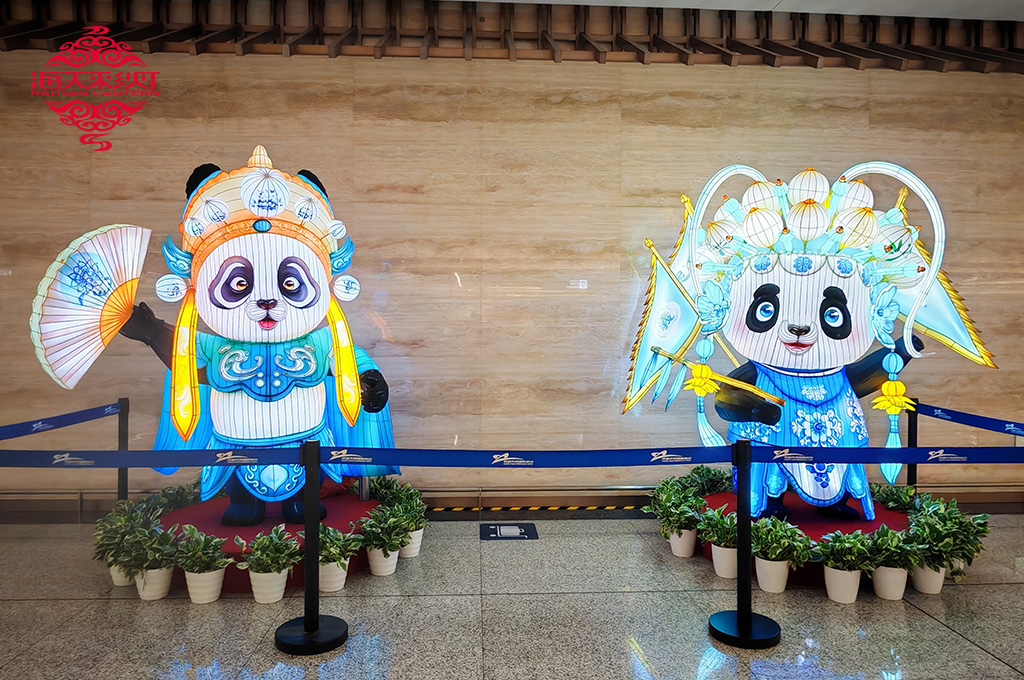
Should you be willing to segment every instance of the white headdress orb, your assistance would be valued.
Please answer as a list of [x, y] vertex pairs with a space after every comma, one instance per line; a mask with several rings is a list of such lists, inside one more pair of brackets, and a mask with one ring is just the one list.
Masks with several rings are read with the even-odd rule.
[[872, 208], [874, 199], [872, 190], [861, 180], [855, 179], [847, 184], [847, 192], [839, 198], [837, 208], [841, 211], [850, 208]]
[[722, 219], [708, 224], [706, 230], [705, 243], [714, 248], [722, 248], [727, 244], [728, 240], [740, 230], [740, 225], [729, 219]]
[[779, 198], [776, 194], [774, 185], [761, 181], [755, 181], [744, 193], [742, 199], [742, 207], [748, 211], [752, 208], [762, 208], [775, 211], [780, 210], [780, 203]]
[[816, 171], [811, 167], [795, 175], [789, 183], [788, 197], [791, 204], [795, 205], [806, 200], [813, 200], [819, 203], [824, 203], [830, 194], [830, 185], [826, 176]]
[[872, 242], [878, 233], [878, 220], [870, 207], [852, 207], [840, 211], [835, 217], [834, 226], [837, 233], [841, 233], [841, 242], [843, 247], [859, 248]]
[[779, 213], [773, 210], [762, 208], [752, 208], [747, 214], [743, 221], [743, 230], [744, 240], [753, 245], [763, 248], [770, 248], [778, 239], [782, 232], [785, 225]]
[[[830, 220], [828, 210], [816, 200], [808, 198], [792, 206], [787, 219], [787, 225], [792, 233], [799, 239], [805, 242], [809, 242], [822, 235], [828, 230]], [[789, 195], [792, 196], [792, 187]]]

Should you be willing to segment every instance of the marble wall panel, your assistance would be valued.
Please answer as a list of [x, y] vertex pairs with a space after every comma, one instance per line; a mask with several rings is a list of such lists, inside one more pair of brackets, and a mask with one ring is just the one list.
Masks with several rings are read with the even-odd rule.
[[[291, 172], [307, 167], [321, 178], [356, 244], [352, 273], [362, 282], [362, 296], [345, 307], [356, 341], [375, 357], [393, 389], [391, 405], [398, 445], [425, 448], [576, 449], [694, 445], [693, 398], [684, 394], [670, 410], [648, 400], [624, 416], [620, 407], [649, 270], [648, 236], [666, 256], [677, 238], [683, 214], [680, 194], [696, 197], [708, 176], [724, 165], [740, 161], [784, 180], [811, 164], [832, 178], [854, 163], [879, 157], [906, 165], [933, 187], [950, 226], [945, 267], [965, 298], [1001, 370], [980, 368], [931, 342], [932, 356], [912, 363], [904, 374], [912, 393], [936, 405], [1008, 417], [1024, 418], [1019, 338], [1024, 241], [1021, 224], [1024, 79], [1017, 75], [660, 65], [385, 59], [328, 59], [307, 57], [146, 54], [161, 91], [130, 124], [112, 133], [112, 150], [92, 152], [29, 91], [29, 74], [46, 60], [42, 52], [12, 52], [0, 59], [0, 197], [0, 334], [7, 359], [0, 383], [0, 423], [17, 422], [132, 397], [132, 447], [147, 448], [155, 433], [165, 370], [145, 346], [117, 337], [75, 391], [59, 389], [38, 367], [26, 327], [35, 285], [56, 253], [78, 235], [103, 224], [129, 221], [155, 230], [139, 296], [166, 319], [177, 309], [156, 299], [151, 285], [165, 270], [158, 243], [177, 229], [186, 177], [202, 162], [234, 168], [258, 142], [267, 146], [276, 165]], [[429, 488], [612, 486], [654, 482], [664, 473], [659, 469], [471, 470], [409, 468], [408, 480]], [[4, 470], [0, 490], [113, 489], [113, 472]], [[113, 448], [116, 425], [110, 420], [1, 443], [6, 448]], [[1024, 467], [964, 466], [921, 468], [922, 480], [945, 485], [1024, 485]], [[1009, 444], [1010, 437], [928, 421], [921, 426], [924, 444]], [[151, 488], [167, 481], [151, 471], [136, 471], [132, 486]], [[870, 412], [869, 425], [876, 442], [884, 438], [886, 419]], [[899, 186], [879, 181], [876, 194], [892, 202]], [[928, 225], [919, 201], [907, 202], [915, 221]], [[715, 356], [715, 369], [729, 371], [725, 357]]]

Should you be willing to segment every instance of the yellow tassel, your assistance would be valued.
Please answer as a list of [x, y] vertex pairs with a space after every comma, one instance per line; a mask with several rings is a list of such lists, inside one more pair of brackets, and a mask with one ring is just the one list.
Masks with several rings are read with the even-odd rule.
[[328, 312], [328, 320], [332, 334], [334, 361], [333, 369], [336, 387], [336, 395], [341, 412], [350, 426], [355, 424], [361, 408], [361, 399], [360, 384], [353, 343], [347, 321], [337, 301], [332, 297]]
[[193, 433], [198, 423], [200, 412], [198, 381], [198, 373], [196, 363], [195, 338], [197, 323], [197, 314], [194, 289], [190, 288], [183, 299], [174, 333], [171, 372], [171, 411], [172, 421], [181, 438], [187, 441]]
[[690, 364], [693, 377], [684, 383], [684, 389], [693, 390], [698, 396], [702, 397], [718, 391], [720, 387], [711, 377], [713, 373], [708, 365], [704, 364]]
[[877, 397], [872, 402], [873, 409], [884, 410], [889, 414], [894, 416], [904, 410], [915, 410], [915, 403], [910, 399], [905, 396], [906, 388], [904, 384], [900, 381], [887, 380], [881, 387], [882, 396]]

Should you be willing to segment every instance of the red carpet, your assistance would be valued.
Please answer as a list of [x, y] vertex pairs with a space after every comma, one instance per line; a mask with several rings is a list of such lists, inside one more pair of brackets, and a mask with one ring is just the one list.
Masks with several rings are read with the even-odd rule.
[[[251, 540], [258, 532], [267, 532], [282, 522], [280, 503], [267, 503], [267, 517], [262, 524], [249, 527], [229, 527], [221, 524], [221, 517], [229, 502], [228, 498], [220, 497], [166, 514], [162, 519], [164, 526], [192, 524], [205, 533], [228, 538], [223, 547], [224, 552], [237, 560], [241, 551], [233, 541], [236, 535], [247, 541]], [[357, 495], [347, 493], [320, 499], [328, 511], [324, 523], [345, 532], [349, 531], [349, 523], [357, 521], [379, 503], [375, 500], [360, 501]], [[225, 571], [224, 592], [247, 592], [251, 590], [248, 574], [232, 565]], [[348, 572], [352, 574], [367, 568], [368, 562], [365, 550], [361, 550], [350, 559]], [[303, 563], [299, 562], [294, 568], [288, 582], [288, 586], [302, 586], [304, 582]], [[304, 529], [300, 524], [287, 524], [286, 529], [293, 534]], [[184, 582], [183, 574], [178, 569], [175, 578]]]
[[[788, 521], [797, 526], [813, 540], [818, 541], [824, 534], [837, 530], [847, 533], [860, 529], [864, 533], [870, 533], [883, 524], [895, 530], [902, 530], [908, 527], [907, 515], [886, 508], [876, 501], [874, 505], [876, 518], [872, 521], [845, 521], [825, 516], [791, 492], [787, 492], [784, 497], [784, 504], [791, 513]], [[824, 587], [824, 578], [823, 567], [815, 562], [807, 565], [790, 573], [789, 584], [795, 586]], [[728, 511], [736, 511], [736, 496], [731, 492], [724, 492], [705, 497], [708, 507], [714, 509], [726, 505]], [[711, 545], [707, 544], [702, 546], [703, 556], [711, 561]], [[859, 502], [851, 499], [849, 505], [861, 510]]]

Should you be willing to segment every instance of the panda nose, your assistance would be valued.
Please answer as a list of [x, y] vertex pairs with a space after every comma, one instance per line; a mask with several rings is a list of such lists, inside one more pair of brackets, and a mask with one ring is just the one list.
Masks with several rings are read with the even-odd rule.
[[804, 325], [788, 325], [788, 330], [793, 336], [799, 337], [807, 334], [811, 331], [810, 326]]
[[275, 307], [277, 303], [277, 299], [261, 299], [257, 301], [257, 306], [262, 309], [269, 311]]

